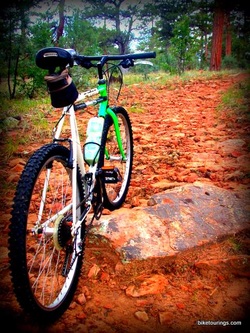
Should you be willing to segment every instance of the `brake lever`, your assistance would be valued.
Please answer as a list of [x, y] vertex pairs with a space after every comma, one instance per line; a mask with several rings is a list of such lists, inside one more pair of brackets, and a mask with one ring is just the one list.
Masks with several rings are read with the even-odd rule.
[[81, 66], [87, 69], [89, 69], [93, 67], [96, 67], [96, 65], [95, 65], [89, 61], [85, 61], [81, 63]]
[[88, 58], [87, 60], [85, 56], [78, 55], [75, 55], [74, 58], [74, 65], [78, 65], [84, 68], [89, 69], [93, 67], [96, 67], [96, 65], [94, 65]]
[[134, 60], [132, 59], [128, 59], [128, 58], [123, 60], [118, 64], [121, 66], [126, 69], [130, 67], [133, 67], [134, 65]]

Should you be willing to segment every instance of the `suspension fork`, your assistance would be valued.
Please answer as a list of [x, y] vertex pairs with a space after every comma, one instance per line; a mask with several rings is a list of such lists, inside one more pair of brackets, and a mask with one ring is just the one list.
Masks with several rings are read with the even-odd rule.
[[[101, 97], [105, 98], [105, 100], [100, 103], [98, 115], [104, 118], [107, 114], [112, 118], [114, 125], [117, 141], [120, 153], [123, 161], [126, 161], [126, 156], [124, 152], [121, 136], [118, 120], [117, 116], [113, 110], [108, 106], [107, 91], [107, 87], [106, 82], [103, 78], [102, 72], [101, 70], [102, 66], [101, 61], [98, 65], [99, 78], [98, 87], [99, 92]], [[105, 149], [105, 155], [108, 160], [110, 157], [108, 152], [106, 148]], [[101, 60], [104, 61], [104, 58]]]
[[[117, 141], [120, 153], [121, 153], [122, 159], [124, 161], [126, 161], [126, 156], [123, 147], [122, 141], [119, 124], [117, 116], [114, 111], [110, 108], [108, 107], [106, 111], [108, 115], [112, 118], [114, 125]], [[105, 154], [108, 159], [109, 157], [109, 155], [105, 148]]]

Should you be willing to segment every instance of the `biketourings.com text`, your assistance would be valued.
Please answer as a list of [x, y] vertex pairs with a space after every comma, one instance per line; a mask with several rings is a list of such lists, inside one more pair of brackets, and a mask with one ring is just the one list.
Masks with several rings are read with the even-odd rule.
[[240, 321], [210, 321], [212, 320], [206, 321], [202, 320], [198, 320], [197, 323], [197, 325], [202, 326], [239, 326], [243, 323]]

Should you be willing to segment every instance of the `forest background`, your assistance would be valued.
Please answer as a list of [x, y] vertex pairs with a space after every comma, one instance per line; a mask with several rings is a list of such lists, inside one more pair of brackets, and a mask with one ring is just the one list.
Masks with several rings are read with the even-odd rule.
[[[1, 63], [0, 72], [0, 79], [8, 88], [4, 93], [5, 98], [13, 99], [23, 97], [34, 98], [44, 91], [44, 72], [35, 66], [35, 56], [38, 50], [45, 47], [54, 46], [75, 49], [78, 53], [86, 55], [115, 54], [122, 54], [133, 52], [156, 51], [157, 57], [154, 61], [154, 66], [145, 66], [147, 71], [161, 71], [180, 75], [188, 70], [215, 70], [239, 68], [248, 69], [250, 62], [250, 12], [245, 1], [217, 0], [157, 0], [153, 1], [143, 0], [62, 0], [47, 1], [35, 0], [10, 0], [4, 4], [0, 14], [0, 59]], [[77, 85], [87, 86], [89, 77], [87, 73], [84, 77], [76, 74], [74, 79]]]

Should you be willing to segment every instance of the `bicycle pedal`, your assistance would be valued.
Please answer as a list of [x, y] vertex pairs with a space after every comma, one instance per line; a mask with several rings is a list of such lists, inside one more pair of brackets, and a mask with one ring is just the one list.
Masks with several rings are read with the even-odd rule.
[[102, 176], [104, 181], [104, 183], [116, 183], [121, 181], [122, 179], [122, 177], [118, 168], [117, 167], [113, 167], [105, 166], [101, 168], [102, 172]]

